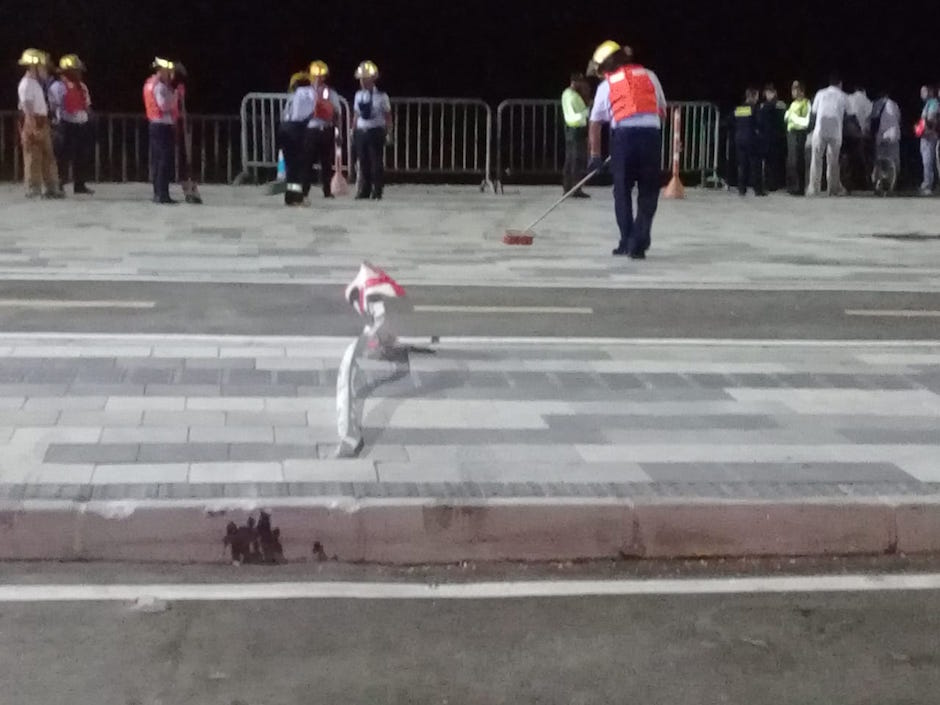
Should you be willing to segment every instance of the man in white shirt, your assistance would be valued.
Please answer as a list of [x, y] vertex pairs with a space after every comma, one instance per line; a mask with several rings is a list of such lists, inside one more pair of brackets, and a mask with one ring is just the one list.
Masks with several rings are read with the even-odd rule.
[[848, 112], [848, 99], [842, 88], [842, 81], [836, 76], [832, 76], [829, 87], [818, 92], [814, 99], [811, 111], [815, 124], [811, 140], [812, 152], [810, 181], [806, 195], [811, 196], [819, 194], [821, 187], [823, 160], [826, 159], [828, 190], [830, 195], [838, 196], [846, 194], [841, 182], [839, 157], [841, 150], [845, 117]]
[[[61, 187], [53, 148], [48, 105], [43, 84], [48, 76], [49, 56], [44, 52], [34, 49], [26, 49], [18, 62], [26, 70], [18, 86], [18, 105], [22, 118], [21, 138], [24, 157], [24, 172], [28, 198], [35, 198], [41, 194], [47, 198], [63, 198], [64, 194]], [[45, 192], [41, 192], [44, 184]]]

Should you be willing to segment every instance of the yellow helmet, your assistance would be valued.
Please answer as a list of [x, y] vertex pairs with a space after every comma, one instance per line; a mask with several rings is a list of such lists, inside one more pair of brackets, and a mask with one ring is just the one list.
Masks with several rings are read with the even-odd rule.
[[329, 75], [329, 69], [327, 64], [321, 60], [315, 60], [310, 64], [309, 71], [310, 76], [314, 78], [321, 78]]
[[301, 84], [305, 82], [309, 84], [310, 78], [310, 74], [306, 72], [296, 72], [291, 76], [289, 84], [289, 91], [292, 92]]
[[62, 71], [67, 70], [85, 71], [85, 66], [78, 56], [75, 54], [68, 54], [60, 58], [59, 67]]
[[44, 65], [48, 65], [49, 61], [49, 57], [46, 52], [33, 48], [27, 48], [22, 54], [18, 62], [20, 66], [32, 67]]
[[596, 76], [599, 66], [608, 58], [613, 54], [622, 48], [620, 44], [612, 40], [607, 40], [598, 46], [594, 52], [591, 60], [588, 65], [586, 72], [588, 76]]
[[174, 70], [174, 63], [173, 61], [158, 57], [155, 57], [153, 62], [152, 67], [156, 69]]
[[356, 79], [369, 78], [378, 78], [379, 72], [377, 65], [374, 62], [367, 60], [359, 64], [355, 72], [354, 76]]

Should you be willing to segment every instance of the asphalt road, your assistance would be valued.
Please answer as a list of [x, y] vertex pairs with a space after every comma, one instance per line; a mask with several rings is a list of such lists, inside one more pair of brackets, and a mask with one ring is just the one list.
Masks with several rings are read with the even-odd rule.
[[[536, 289], [409, 287], [409, 299], [416, 310], [395, 316], [394, 329], [408, 336], [528, 336], [807, 339], [935, 339], [940, 337], [940, 293], [908, 293], [816, 291]], [[190, 334], [294, 335], [356, 335], [362, 326], [343, 298], [342, 286], [165, 283], [7, 282], [0, 283], [0, 330], [7, 332], [169, 333]], [[72, 308], [68, 302], [97, 301], [103, 305], [95, 308]], [[138, 308], [118, 308], [119, 302], [137, 302]]]
[[360, 600], [326, 599], [236, 602], [173, 602], [164, 611], [138, 612], [120, 602], [4, 604], [0, 610], [0, 689], [2, 701], [22, 705], [167, 705], [171, 703], [237, 705], [284, 705], [320, 703], [471, 704], [509, 703], [580, 704], [636, 703], [669, 705], [831, 703], [847, 704], [935, 703], [940, 687], [940, 657], [935, 646], [940, 620], [940, 592], [887, 593], [651, 596], [464, 600]]

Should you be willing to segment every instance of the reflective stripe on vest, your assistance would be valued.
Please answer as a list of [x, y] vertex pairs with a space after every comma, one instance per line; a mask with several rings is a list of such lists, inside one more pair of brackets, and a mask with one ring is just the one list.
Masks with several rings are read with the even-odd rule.
[[659, 114], [659, 107], [655, 87], [646, 69], [638, 65], [629, 65], [621, 68], [607, 76], [610, 92], [610, 99], [613, 121], [619, 122], [639, 114]]
[[88, 98], [85, 86], [79, 83], [65, 81], [65, 85], [66, 89], [63, 100], [63, 106], [64, 112], [72, 115], [87, 111], [88, 107]]
[[155, 94], [155, 87], [158, 80], [156, 76], [151, 76], [145, 83], [143, 89], [143, 98], [146, 116], [149, 121], [162, 121], [164, 114], [157, 102]]
[[328, 122], [333, 120], [335, 110], [334, 106], [330, 100], [330, 89], [324, 85], [319, 91], [316, 100], [313, 117]]
[[736, 118], [751, 117], [753, 114], [753, 108], [750, 106], [740, 106], [735, 109], [734, 115]]

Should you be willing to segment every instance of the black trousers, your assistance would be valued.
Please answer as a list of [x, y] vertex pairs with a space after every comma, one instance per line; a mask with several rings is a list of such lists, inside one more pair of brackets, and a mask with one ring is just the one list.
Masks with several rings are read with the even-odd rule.
[[748, 186], [752, 188], [756, 194], [764, 194], [763, 177], [763, 164], [764, 160], [756, 144], [736, 142], [736, 153], [738, 176], [738, 192], [743, 195], [747, 193]]
[[787, 132], [787, 143], [788, 147], [787, 160], [787, 188], [790, 193], [796, 195], [805, 195], [807, 170], [806, 157], [806, 144], [808, 132], [804, 130], [795, 130]]
[[67, 182], [67, 177], [71, 166], [72, 181], [75, 189], [80, 190], [84, 189], [90, 171], [93, 135], [90, 123], [72, 123], [61, 121], [55, 127], [53, 143], [60, 179], [63, 184]]
[[169, 200], [169, 187], [175, 172], [175, 126], [171, 124], [158, 123], [150, 122], [149, 127], [150, 148], [151, 156], [151, 173], [153, 184], [154, 198], [162, 200]]
[[280, 127], [280, 141], [284, 156], [286, 176], [285, 204], [290, 205], [302, 202], [304, 197], [303, 190], [303, 185], [309, 176], [305, 148], [306, 121], [283, 122]]
[[307, 173], [304, 182], [304, 197], [308, 194], [311, 186], [313, 169], [315, 165], [319, 165], [321, 185], [325, 197], [331, 195], [330, 183], [333, 176], [333, 171], [335, 152], [335, 139], [333, 125], [309, 128], [305, 129], [304, 145]]
[[563, 170], [563, 189], [566, 194], [585, 175], [587, 162], [588, 132], [587, 127], [565, 127], [565, 160]]
[[385, 127], [366, 129], [356, 129], [354, 133], [354, 139], [359, 166], [359, 172], [357, 198], [382, 198], [384, 183], [384, 165], [383, 161], [386, 138], [386, 131]]

